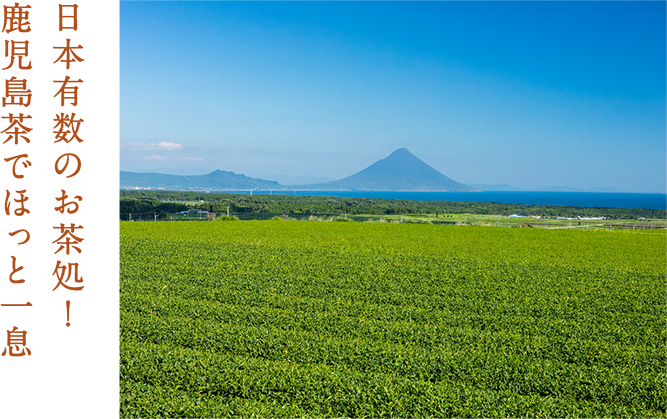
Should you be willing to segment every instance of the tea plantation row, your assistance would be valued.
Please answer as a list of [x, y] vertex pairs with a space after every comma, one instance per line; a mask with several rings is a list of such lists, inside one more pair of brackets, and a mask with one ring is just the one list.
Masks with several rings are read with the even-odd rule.
[[261, 221], [237, 223], [121, 223], [121, 417], [379, 417], [620, 416], [653, 417], [666, 415], [665, 292], [665, 232], [541, 230], [522, 230], [422, 225]]

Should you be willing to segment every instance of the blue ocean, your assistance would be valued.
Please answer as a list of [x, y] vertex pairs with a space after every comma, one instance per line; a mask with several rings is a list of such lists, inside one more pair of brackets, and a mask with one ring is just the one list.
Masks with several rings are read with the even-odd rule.
[[[652, 193], [614, 193], [592, 192], [533, 192], [495, 191], [473, 192], [398, 192], [366, 191], [273, 191], [274, 194], [305, 196], [321, 196], [354, 197], [430, 201], [485, 202], [516, 204], [555, 205], [591, 207], [632, 208], [657, 209], [667, 209], [667, 195]], [[270, 192], [260, 191], [253, 191], [253, 194], [267, 194]], [[239, 193], [250, 193], [246, 190]]]

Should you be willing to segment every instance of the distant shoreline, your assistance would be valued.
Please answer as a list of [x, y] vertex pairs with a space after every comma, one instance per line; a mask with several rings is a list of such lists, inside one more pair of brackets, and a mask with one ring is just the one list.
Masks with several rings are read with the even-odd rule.
[[[565, 192], [543, 191], [482, 191], [460, 192], [408, 191], [351, 191], [311, 190], [282, 190], [253, 190], [252, 195], [270, 195], [324, 196], [377, 199], [398, 199], [414, 201], [443, 201], [466, 202], [483, 202], [509, 204], [542, 205], [572, 206], [594, 208], [637, 208], [663, 210], [667, 209], [667, 195], [663, 193], [617, 192]], [[243, 194], [250, 195], [250, 189], [243, 190], [177, 190], [173, 192], [189, 192]], [[141, 192], [168, 191], [167, 189], [124, 189], [122, 190]]]
[[329, 192], [342, 193], [346, 192], [357, 193], [364, 193], [368, 192], [379, 193], [479, 193], [545, 193], [600, 194], [638, 194], [661, 195], [667, 196], [666, 192], [633, 192], [611, 191], [555, 191], [551, 190], [547, 191], [541, 190], [477, 190], [461, 192], [457, 191], [439, 190], [390, 190], [368, 189], [290, 189], [288, 188], [280, 189], [205, 189], [201, 188], [191, 189], [174, 189], [154, 187], [121, 187], [120, 190], [131, 191], [176, 191], [222, 193], [247, 193], [251, 190], [254, 193], [270, 193], [317, 192]]

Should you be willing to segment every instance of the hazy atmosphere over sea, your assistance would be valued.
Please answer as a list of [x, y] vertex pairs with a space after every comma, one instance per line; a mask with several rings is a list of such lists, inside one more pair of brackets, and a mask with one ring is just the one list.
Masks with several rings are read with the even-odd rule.
[[200, 175], [218, 169], [237, 173], [339, 179], [359, 171], [403, 146], [444, 175], [464, 184], [506, 184], [525, 189], [568, 187], [583, 189], [604, 188], [633, 192], [664, 192], [666, 188], [665, 105], [665, 2], [527, 2], [505, 3], [469, 2], [291, 2], [121, 2], [121, 170]]

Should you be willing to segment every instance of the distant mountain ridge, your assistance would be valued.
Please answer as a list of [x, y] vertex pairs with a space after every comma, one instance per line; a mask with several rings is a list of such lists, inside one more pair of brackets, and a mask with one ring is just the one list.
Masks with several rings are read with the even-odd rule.
[[253, 178], [227, 171], [216, 170], [206, 175], [191, 175], [187, 176], [152, 173], [148, 173], [120, 172], [120, 185], [121, 189], [150, 189], [173, 190], [183, 190], [196, 191], [209, 190], [213, 191], [222, 190], [269, 189], [284, 189], [285, 187], [276, 182]]
[[[301, 177], [291, 176], [282, 176], [290, 185], [282, 184], [276, 181], [247, 176], [228, 171], [218, 170], [205, 174], [184, 175], [153, 173], [120, 172], [120, 189], [174, 190], [179, 191], [233, 191], [252, 190], [297, 191], [379, 191], [396, 192], [405, 191], [446, 192], [491, 191], [550, 192], [620, 192], [614, 187], [599, 187], [586, 190], [582, 189], [562, 186], [554, 186], [536, 189], [519, 188], [506, 184], [462, 184], [446, 176], [424, 162], [405, 148], [400, 148], [387, 157], [376, 162], [357, 173], [342, 179], [326, 182], [295, 185], [291, 183], [297, 179], [304, 181], [318, 178], [311, 175]], [[177, 169], [182, 171], [200, 169]]]
[[255, 178], [268, 180], [275, 181], [281, 184], [286, 186], [297, 185], [305, 185], [321, 183], [327, 182], [336, 180], [334, 178], [309, 175], [291, 176], [287, 175], [273, 174], [249, 174], [248, 176]]
[[355, 174], [339, 180], [319, 184], [307, 185], [310, 190], [340, 190], [375, 191], [434, 191], [444, 192], [475, 191], [476, 189], [455, 181], [441, 173], [421, 160], [405, 148], [400, 148], [387, 157], [376, 162], [370, 166]]
[[120, 189], [142, 189], [208, 191], [243, 190], [321, 190], [340, 191], [346, 190], [369, 191], [476, 191], [476, 189], [453, 180], [444, 175], [415, 156], [405, 148], [400, 148], [387, 157], [376, 162], [360, 172], [339, 180], [324, 183], [290, 186], [286, 186], [274, 181], [249, 177], [231, 172], [218, 170], [204, 175], [191, 175], [187, 176], [153, 173], [120, 172]]

